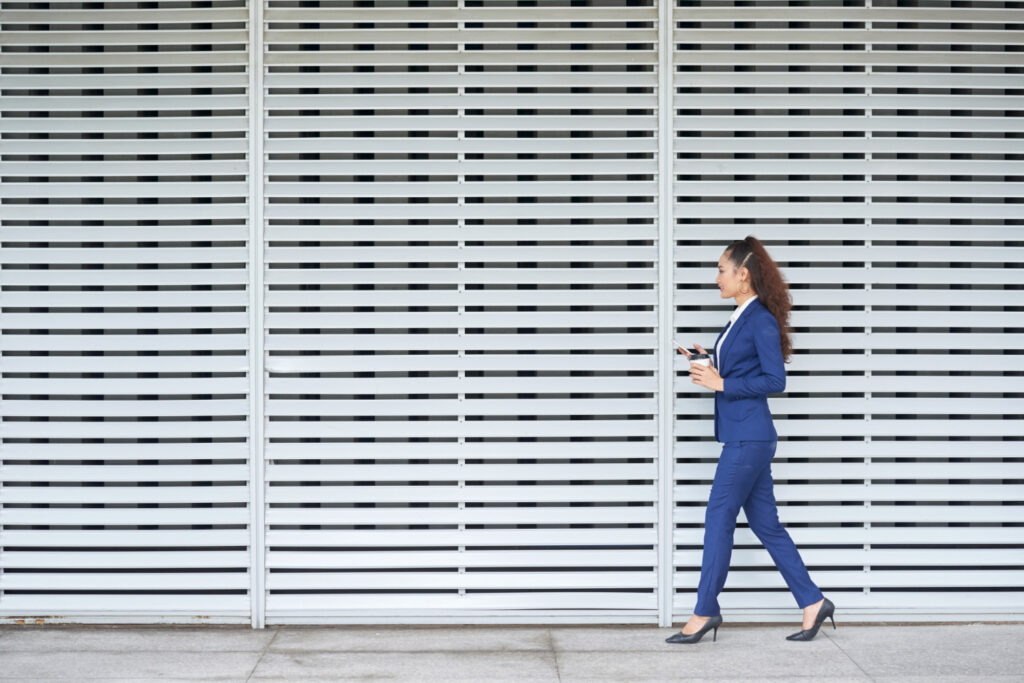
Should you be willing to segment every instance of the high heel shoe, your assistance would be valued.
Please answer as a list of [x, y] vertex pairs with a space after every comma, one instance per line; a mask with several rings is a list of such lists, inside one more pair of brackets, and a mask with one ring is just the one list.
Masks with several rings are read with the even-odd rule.
[[813, 639], [826, 618], [831, 619], [834, 630], [836, 628], [834, 618], [835, 605], [828, 599], [824, 598], [812, 628], [800, 631], [787, 636], [786, 640], [797, 641], [809, 641]]
[[713, 630], [713, 641], [717, 641], [717, 630], [724, 620], [720, 615], [709, 618], [708, 620], [700, 630], [692, 634], [684, 634], [681, 632], [666, 639], [667, 643], [695, 643], [699, 641], [707, 631]]

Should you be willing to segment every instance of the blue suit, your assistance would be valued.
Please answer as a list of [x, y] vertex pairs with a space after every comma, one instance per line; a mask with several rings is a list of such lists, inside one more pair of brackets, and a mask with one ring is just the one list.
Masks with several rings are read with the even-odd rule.
[[767, 403], [767, 394], [782, 392], [786, 384], [779, 327], [774, 317], [759, 300], [754, 299], [733, 323], [715, 361], [724, 384], [724, 390], [715, 392], [715, 439], [723, 444], [706, 510], [704, 544], [701, 573], [694, 613], [700, 616], [716, 616], [721, 613], [717, 597], [724, 587], [729, 567], [737, 516], [742, 507], [751, 529], [765, 546], [801, 608], [822, 600], [822, 593], [812, 581], [795, 545], [778, 519], [770, 466], [776, 450], [777, 435]]
[[720, 350], [721, 359], [715, 358], [715, 365], [724, 380], [724, 391], [715, 392], [714, 423], [716, 440], [723, 443], [740, 440], [777, 440], [777, 435], [767, 401], [767, 395], [783, 392], [787, 383], [781, 348], [779, 327], [773, 315], [759, 300], [752, 300], [732, 325]]

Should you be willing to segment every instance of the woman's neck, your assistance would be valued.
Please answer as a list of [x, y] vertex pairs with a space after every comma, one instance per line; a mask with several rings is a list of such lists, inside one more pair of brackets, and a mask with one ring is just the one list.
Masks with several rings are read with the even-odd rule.
[[755, 293], [744, 294], [739, 294], [734, 297], [737, 307], [741, 306], [756, 295]]

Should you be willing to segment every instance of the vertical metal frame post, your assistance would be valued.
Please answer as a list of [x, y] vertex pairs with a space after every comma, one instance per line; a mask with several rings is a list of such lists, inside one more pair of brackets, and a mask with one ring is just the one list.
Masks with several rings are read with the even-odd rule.
[[249, 442], [250, 478], [249, 482], [250, 568], [250, 589], [251, 623], [254, 630], [265, 627], [265, 511], [264, 412], [264, 268], [263, 113], [263, 34], [264, 0], [249, 0], [249, 127], [248, 131], [249, 231], [249, 417], [250, 421]]
[[658, 377], [658, 546], [658, 622], [664, 628], [672, 624], [673, 600], [673, 534], [674, 396], [673, 316], [674, 311], [673, 258], [673, 88], [673, 0], [658, 0], [658, 201], [659, 205], [658, 272], [658, 331], [657, 335]]

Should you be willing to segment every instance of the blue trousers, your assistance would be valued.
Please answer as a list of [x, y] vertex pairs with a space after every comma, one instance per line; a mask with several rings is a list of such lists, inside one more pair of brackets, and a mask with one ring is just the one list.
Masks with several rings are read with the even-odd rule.
[[706, 510], [704, 544], [697, 602], [694, 613], [699, 616], [719, 616], [720, 609], [717, 597], [724, 587], [729, 568], [737, 516], [742, 506], [750, 528], [765, 546], [801, 609], [820, 600], [823, 596], [819, 588], [813, 583], [794, 543], [779, 521], [774, 494], [770, 465], [775, 453], [777, 441], [732, 441], [724, 443], [717, 467]]

